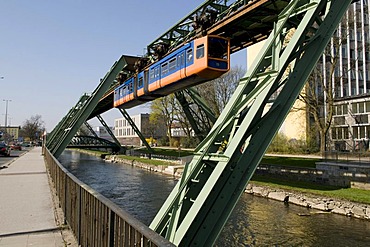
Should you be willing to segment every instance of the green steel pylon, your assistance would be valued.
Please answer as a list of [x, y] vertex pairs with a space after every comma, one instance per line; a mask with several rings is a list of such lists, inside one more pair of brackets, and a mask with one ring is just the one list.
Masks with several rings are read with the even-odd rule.
[[108, 133], [111, 137], [115, 144], [119, 147], [121, 147], [121, 144], [113, 133], [109, 126], [107, 124], [101, 116], [102, 115], [98, 115], [96, 116], [100, 122], [104, 127]]
[[255, 170], [271, 141], [280, 127], [303, 87], [308, 77], [341, 20], [351, 2], [347, 0], [292, 0], [280, 14], [278, 20], [264, 46], [254, 63], [239, 84], [235, 92], [211, 130], [209, 134], [197, 148], [195, 157], [185, 168], [182, 177], [149, 227], [179, 246], [212, 246]]
[[97, 105], [99, 101], [115, 79], [118, 74], [127, 64], [127, 63], [123, 55], [119, 60], [114, 63], [110, 70], [101, 81], [98, 86], [90, 96], [86, 94], [82, 96], [74, 108], [72, 108], [66, 116], [62, 120], [52, 132], [52, 136], [47, 140], [46, 146], [50, 151], [57, 159], [64, 150], [77, 132], [81, 125], [86, 121]]
[[202, 98], [197, 91], [193, 88], [188, 88], [175, 93], [175, 95], [183, 110], [195, 134], [200, 141], [206, 137], [217, 118], [205, 101]]
[[94, 137], [99, 138], [99, 137], [88, 122], [86, 121], [85, 120], [84, 124], [90, 132]]
[[148, 143], [143, 135], [130, 116], [125, 109], [119, 108], [117, 108], [121, 113], [123, 116], [128, 122], [132, 128], [138, 136], [142, 142], [146, 147], [151, 155], [152, 153], [153, 155], [154, 151]]

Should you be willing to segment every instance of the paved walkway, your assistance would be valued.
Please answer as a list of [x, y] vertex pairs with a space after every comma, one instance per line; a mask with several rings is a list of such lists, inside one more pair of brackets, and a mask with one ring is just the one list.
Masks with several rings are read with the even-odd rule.
[[35, 147], [28, 152], [11, 163], [7, 165], [9, 167], [0, 170], [0, 247], [6, 246], [8, 247], [15, 246], [20, 247], [27, 246], [50, 247], [60, 247], [65, 246], [61, 233], [56, 224], [53, 204], [44, 162], [40, 147]]

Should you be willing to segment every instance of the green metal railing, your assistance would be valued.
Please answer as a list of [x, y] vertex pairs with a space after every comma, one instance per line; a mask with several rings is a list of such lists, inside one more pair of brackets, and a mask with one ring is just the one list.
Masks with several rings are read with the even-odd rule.
[[79, 180], [60, 164], [56, 158], [52, 156], [49, 150], [45, 149], [44, 152], [46, 165], [50, 176], [54, 184], [55, 189], [60, 202], [60, 206], [63, 210], [64, 214], [64, 220], [71, 228], [80, 246], [116, 247], [121, 246], [154, 246], [176, 246], [158, 234], [126, 212], [109, 200]]

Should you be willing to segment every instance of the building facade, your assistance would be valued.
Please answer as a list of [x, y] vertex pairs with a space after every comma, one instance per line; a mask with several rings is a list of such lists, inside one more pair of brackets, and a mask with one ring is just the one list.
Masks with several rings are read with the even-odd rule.
[[4, 126], [0, 126], [0, 131], [1, 139], [7, 139], [7, 141], [23, 141], [18, 139], [21, 137], [19, 136], [19, 132], [21, 128], [20, 126], [8, 126], [5, 128]]
[[[370, 10], [368, 0], [361, 0], [352, 4], [343, 19], [335, 34], [331, 44], [333, 50], [335, 50], [336, 40], [339, 40], [340, 49], [337, 49], [339, 58], [338, 63], [335, 69], [332, 81], [334, 89], [334, 106], [332, 127], [330, 133], [331, 149], [341, 151], [352, 151], [369, 149], [370, 127], [369, 121], [370, 111], [370, 30], [369, 21], [370, 23]], [[324, 66], [329, 63], [324, 55], [321, 61], [324, 70], [328, 71], [331, 66]], [[324, 78], [328, 83], [330, 78]], [[326, 76], [327, 72], [322, 74]]]
[[[327, 150], [348, 151], [353, 151], [361, 149], [369, 149], [370, 129], [370, 27], [370, 11], [369, 0], [360, 0], [355, 2], [351, 5], [334, 35], [325, 53], [318, 62], [318, 68], [319, 72], [316, 78], [322, 80], [321, 86], [317, 81], [315, 89], [319, 99], [323, 102], [323, 106], [320, 110], [321, 117], [325, 119], [329, 117], [326, 92], [324, 92], [324, 88], [331, 84], [334, 99], [333, 108], [333, 117], [330, 130], [327, 137], [328, 143]], [[284, 134], [291, 139], [298, 139], [305, 140], [311, 133], [307, 133], [314, 128], [314, 123], [307, 113], [307, 110], [297, 111], [293, 111], [288, 115], [279, 132]], [[250, 47], [247, 51], [247, 61], [250, 64], [262, 47], [263, 41], [258, 44]], [[306, 107], [299, 106], [301, 109]]]
[[[127, 120], [124, 118], [115, 119], [114, 133], [119, 142], [123, 145], [130, 146], [139, 146], [143, 145], [141, 140]], [[131, 116], [132, 121], [134, 122], [136, 126], [146, 139], [152, 138], [157, 139], [161, 138], [166, 135], [166, 130], [165, 126], [154, 126], [149, 123], [149, 114], [140, 114]]]

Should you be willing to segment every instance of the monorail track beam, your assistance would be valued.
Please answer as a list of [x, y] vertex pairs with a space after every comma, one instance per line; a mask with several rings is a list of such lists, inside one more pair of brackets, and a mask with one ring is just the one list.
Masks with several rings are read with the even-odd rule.
[[235, 92], [211, 130], [209, 134], [197, 148], [195, 156], [191, 162], [185, 167], [183, 176], [175, 187], [149, 227], [179, 246], [212, 246], [232, 211], [270, 143], [277, 132], [305, 84], [308, 77], [341, 20], [351, 1], [335, 0], [292, 0], [280, 14], [278, 19], [262, 50], [252, 66], [241, 80]]

